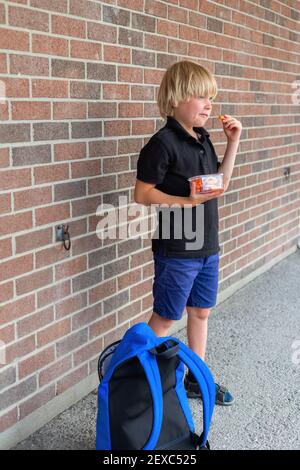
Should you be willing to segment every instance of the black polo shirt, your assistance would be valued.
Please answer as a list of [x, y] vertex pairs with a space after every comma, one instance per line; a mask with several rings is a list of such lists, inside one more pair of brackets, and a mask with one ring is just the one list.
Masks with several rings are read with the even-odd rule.
[[[209, 138], [210, 134], [202, 127], [193, 127], [194, 131], [198, 134], [198, 140], [189, 134], [175, 118], [168, 116], [166, 125], [153, 135], [140, 152], [137, 164], [137, 179], [147, 183], [154, 184], [157, 189], [170, 195], [185, 197], [190, 196], [190, 187], [188, 178], [197, 175], [213, 173], [217, 173], [220, 165], [214, 148]], [[165, 256], [183, 258], [191, 258], [207, 256], [218, 253], [220, 249], [218, 237], [219, 222], [218, 217], [218, 198], [214, 198], [198, 205], [188, 208], [157, 208], [158, 222], [158, 227], [152, 239], [152, 251], [156, 252], [162, 246]]]

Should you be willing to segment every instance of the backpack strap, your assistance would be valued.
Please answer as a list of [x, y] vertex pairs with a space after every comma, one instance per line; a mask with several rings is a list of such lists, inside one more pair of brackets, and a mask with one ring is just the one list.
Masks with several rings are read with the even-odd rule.
[[209, 369], [201, 358], [183, 343], [178, 340], [180, 347], [178, 354], [178, 356], [186, 366], [190, 369], [198, 383], [202, 395], [203, 407], [203, 432], [200, 438], [200, 448], [206, 445], [208, 433], [215, 404], [215, 396], [216, 392], [215, 385], [212, 375]]
[[153, 406], [153, 421], [152, 430], [149, 438], [142, 450], [151, 450], [155, 449], [158, 440], [160, 435], [162, 425], [163, 417], [163, 399], [161, 379], [155, 355], [152, 354], [148, 351], [146, 351], [141, 354], [137, 356], [145, 372], [147, 378], [151, 393]]

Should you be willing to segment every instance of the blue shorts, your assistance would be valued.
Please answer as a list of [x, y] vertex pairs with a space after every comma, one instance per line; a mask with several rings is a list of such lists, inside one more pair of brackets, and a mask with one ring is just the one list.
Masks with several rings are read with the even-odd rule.
[[161, 251], [154, 253], [154, 271], [153, 296], [154, 298], [153, 311], [163, 317], [172, 320], [180, 320], [182, 316], [185, 306], [205, 308], [210, 308], [216, 305], [217, 294], [218, 290], [219, 264], [219, 253], [207, 257], [191, 258], [175, 258], [164, 256]]

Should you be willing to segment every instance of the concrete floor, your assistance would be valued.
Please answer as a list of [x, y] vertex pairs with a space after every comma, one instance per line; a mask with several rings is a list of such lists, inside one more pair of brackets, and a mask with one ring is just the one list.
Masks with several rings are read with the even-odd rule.
[[[227, 386], [235, 397], [235, 403], [230, 407], [216, 406], [209, 436], [212, 449], [300, 449], [300, 324], [300, 249], [292, 254], [252, 281], [228, 299], [213, 309], [209, 323], [209, 334], [206, 360], [217, 382]], [[95, 449], [95, 424], [97, 396], [91, 393], [19, 444], [13, 449]], [[202, 415], [201, 402], [197, 400], [190, 400], [197, 430], [201, 431]], [[181, 330], [177, 335], [181, 340], [186, 341], [186, 330]]]

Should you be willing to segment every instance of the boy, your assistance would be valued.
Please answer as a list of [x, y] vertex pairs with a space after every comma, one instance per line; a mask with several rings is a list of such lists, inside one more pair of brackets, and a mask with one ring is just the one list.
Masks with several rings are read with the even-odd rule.
[[[209, 194], [196, 194], [195, 189], [190, 190], [188, 178], [203, 174], [223, 173], [225, 192], [228, 187], [232, 173], [242, 128], [241, 122], [228, 115], [222, 116], [223, 129], [227, 138], [227, 146], [222, 163], [218, 163], [218, 158], [204, 126], [212, 112], [212, 102], [218, 91], [215, 79], [211, 73], [194, 61], [180, 61], [169, 67], [165, 73], [158, 92], [158, 105], [161, 116], [168, 121], [166, 125], [151, 137], [149, 141], [141, 150], [137, 164], [137, 177], [134, 196], [135, 202], [146, 205], [163, 205], [171, 208], [175, 203], [174, 220], [169, 216], [165, 209], [161, 210], [159, 221], [159, 237], [152, 240], [155, 273], [153, 287], [154, 306], [149, 325], [158, 336], [167, 336], [169, 329], [173, 322], [180, 319], [185, 307], [188, 315], [187, 332], [189, 347], [204, 360], [207, 340], [207, 326], [210, 310], [216, 303], [218, 284], [219, 256], [218, 229], [218, 198], [220, 191], [216, 190]], [[190, 398], [201, 398], [200, 390], [191, 371], [185, 378], [185, 387]], [[224, 387], [216, 384], [216, 404], [231, 405], [234, 400], [230, 392]], [[202, 243], [192, 242], [185, 232], [194, 229], [196, 236], [202, 233]], [[174, 231], [178, 229], [179, 221], [182, 226], [181, 236], [174, 235]], [[176, 212], [180, 211], [181, 216], [176, 218]], [[167, 229], [167, 237], [161, 235]]]

